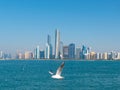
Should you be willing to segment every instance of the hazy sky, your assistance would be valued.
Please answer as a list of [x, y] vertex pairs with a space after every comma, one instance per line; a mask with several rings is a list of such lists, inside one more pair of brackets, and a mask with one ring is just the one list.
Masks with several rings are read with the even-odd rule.
[[51, 34], [52, 43], [54, 46], [54, 38], [55, 30], [57, 27], [60, 31], [61, 35], [61, 42], [62, 40], [65, 45], [67, 45], [72, 42], [76, 44], [76, 46], [80, 46], [84, 44], [84, 45], [92, 47], [92, 50], [99, 51], [97, 52], [116, 50], [120, 51], [120, 0], [0, 0], [0, 50], [11, 52], [18, 50], [33, 50], [38, 44], [43, 49], [46, 43], [47, 34]]

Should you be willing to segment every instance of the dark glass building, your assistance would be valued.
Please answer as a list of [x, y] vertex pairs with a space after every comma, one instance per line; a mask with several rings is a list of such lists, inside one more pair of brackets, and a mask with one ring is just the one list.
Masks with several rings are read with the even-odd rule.
[[69, 44], [68, 49], [68, 53], [69, 59], [75, 59], [75, 45], [76, 44], [73, 43]]

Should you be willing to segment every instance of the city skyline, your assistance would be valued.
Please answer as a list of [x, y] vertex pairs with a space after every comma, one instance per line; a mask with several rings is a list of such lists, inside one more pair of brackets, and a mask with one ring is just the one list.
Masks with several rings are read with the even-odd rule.
[[92, 47], [93, 50], [97, 52], [109, 52], [113, 50], [118, 51], [119, 51], [120, 45], [119, 41], [120, 29], [120, 11], [119, 13], [120, 5], [120, 1], [116, 0], [117, 1], [109, 0], [102, 0], [98, 1], [92, 0], [79, 1], [77, 0], [73, 2], [72, 0], [66, 1], [62, 0], [58, 1], [52, 0], [51, 1], [47, 0], [43, 1], [39, 0], [34, 1], [30, 0], [22, 0], [18, 1], [14, 0], [11, 1], [7, 0], [4, 0], [0, 1], [0, 32], [0, 42], [1, 40], [0, 46], [0, 50], [6, 52], [16, 52], [16, 50], [21, 50], [25, 51], [28, 50], [32, 50], [38, 45], [40, 45], [40, 49], [45, 48], [46, 41], [46, 37], [49, 33], [51, 37], [52, 37], [51, 42], [54, 48], [54, 41], [53, 37], [55, 39], [54, 32], [57, 27], [61, 33], [60, 32], [61, 37], [61, 41], [63, 41], [63, 44], [66, 45], [70, 44], [71, 42], [76, 44], [76, 46], [80, 46], [84, 45]]
[[19, 51], [16, 52], [15, 56], [12, 55], [12, 53], [6, 53], [2, 51], [0, 51], [0, 60], [16, 59], [21, 60], [25, 59], [26, 60], [43, 60], [43, 59], [47, 60], [56, 59], [54, 60], [60, 59], [62, 60], [67, 59], [84, 60], [120, 60], [120, 51], [118, 52], [114, 51], [108, 52], [99, 53], [101, 52], [95, 52], [91, 47], [83, 45], [80, 47], [76, 47], [76, 44], [71, 42], [71, 43], [67, 44], [69, 45], [64, 45], [60, 38], [61, 36], [60, 37], [60, 32], [57, 28], [55, 31], [55, 45], [54, 47], [51, 43], [51, 36], [48, 34], [47, 36], [46, 45], [44, 49], [40, 49], [40, 47], [38, 44], [34, 50], [34, 51], [27, 50], [23, 52]]

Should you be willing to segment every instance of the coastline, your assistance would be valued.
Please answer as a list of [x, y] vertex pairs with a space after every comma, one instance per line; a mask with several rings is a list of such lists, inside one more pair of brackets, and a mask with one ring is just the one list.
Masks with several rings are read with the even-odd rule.
[[76, 59], [0, 59], [0, 61], [15, 61], [13, 60], [20, 61], [120, 61], [120, 59], [112, 60], [102, 60], [104, 59], [98, 60], [88, 60]]

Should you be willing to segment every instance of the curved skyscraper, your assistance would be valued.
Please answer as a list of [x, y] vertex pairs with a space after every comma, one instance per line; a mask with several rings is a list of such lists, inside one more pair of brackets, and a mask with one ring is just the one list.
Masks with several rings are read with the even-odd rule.
[[55, 59], [59, 59], [60, 57], [60, 33], [56, 28], [55, 35]]
[[48, 59], [52, 59], [52, 48], [50, 35], [48, 35], [47, 40], [46, 48], [45, 53], [45, 58]]

